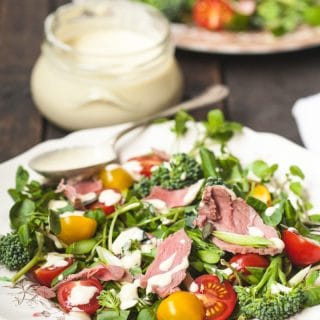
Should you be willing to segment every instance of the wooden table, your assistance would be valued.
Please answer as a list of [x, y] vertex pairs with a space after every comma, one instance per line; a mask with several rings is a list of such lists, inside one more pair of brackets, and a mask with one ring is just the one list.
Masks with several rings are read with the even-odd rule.
[[[320, 48], [295, 53], [260, 56], [227, 56], [177, 51], [177, 57], [185, 77], [185, 98], [193, 96], [200, 92], [206, 86], [213, 83], [225, 83], [231, 88], [231, 97], [221, 106], [229, 119], [240, 121], [245, 125], [260, 131], [268, 131], [280, 134], [296, 142], [301, 143], [296, 126], [291, 114], [292, 105], [297, 98], [316, 93], [320, 90]], [[64, 136], [67, 132], [56, 127], [49, 123], [39, 114], [32, 101], [29, 86], [30, 73], [33, 65], [40, 52], [40, 46], [43, 35], [43, 22], [47, 14], [67, 0], [0, 0], [0, 162], [4, 161], [45, 140]], [[202, 110], [194, 114], [199, 120], [203, 117], [207, 110]]]

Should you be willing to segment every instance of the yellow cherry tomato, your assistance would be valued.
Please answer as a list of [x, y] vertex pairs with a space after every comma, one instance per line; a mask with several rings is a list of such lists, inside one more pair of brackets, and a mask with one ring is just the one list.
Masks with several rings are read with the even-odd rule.
[[122, 192], [123, 191], [129, 188], [134, 182], [133, 178], [131, 176], [127, 171], [120, 167], [114, 167], [116, 168], [108, 169], [104, 169], [100, 174], [100, 179], [102, 180], [104, 188], [109, 188], [116, 189]]
[[265, 203], [269, 206], [270, 206], [272, 201], [270, 192], [269, 191], [267, 187], [261, 184], [257, 184], [253, 189], [250, 194], [252, 196]]
[[96, 232], [97, 224], [96, 220], [82, 216], [68, 216], [60, 218], [61, 232], [59, 233], [58, 238], [68, 245], [75, 242], [92, 238]]
[[183, 291], [179, 291], [170, 295], [165, 299], [161, 302], [157, 310], [157, 320], [203, 320], [205, 316], [204, 308], [202, 302], [192, 293]]

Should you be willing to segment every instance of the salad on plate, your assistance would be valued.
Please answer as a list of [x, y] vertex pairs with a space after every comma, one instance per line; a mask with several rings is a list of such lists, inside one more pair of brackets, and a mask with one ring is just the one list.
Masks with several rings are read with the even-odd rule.
[[314, 27], [320, 25], [320, 5], [318, 0], [215, 0], [140, 0], [143, 2], [153, 5], [163, 12], [170, 19], [175, 22], [192, 23], [203, 28], [213, 31], [229, 30], [230, 31], [248, 31], [265, 30], [271, 32], [276, 36], [280, 36], [293, 31], [304, 25]]
[[[238, 123], [226, 121], [220, 110], [211, 110], [205, 122], [194, 124], [198, 137], [189, 152], [167, 152], [157, 149], [131, 157], [122, 162], [109, 165], [98, 174], [86, 180], [75, 177], [68, 180], [39, 182], [31, 179], [27, 170], [20, 166], [16, 174], [16, 185], [8, 191], [14, 202], [9, 213], [11, 232], [0, 237], [0, 263], [14, 273], [9, 277], [1, 277], [2, 282], [15, 285], [23, 278], [33, 282], [37, 295], [49, 300], [73, 319], [166, 320], [206, 320], [247, 319], [274, 320], [287, 319], [311, 307], [320, 305], [320, 215], [308, 214], [312, 207], [304, 187], [305, 173], [293, 162], [284, 175], [278, 175], [278, 164], [258, 159], [245, 165], [229, 149], [230, 138], [241, 134], [242, 128]], [[178, 143], [189, 132], [193, 117], [181, 110], [170, 125]]]

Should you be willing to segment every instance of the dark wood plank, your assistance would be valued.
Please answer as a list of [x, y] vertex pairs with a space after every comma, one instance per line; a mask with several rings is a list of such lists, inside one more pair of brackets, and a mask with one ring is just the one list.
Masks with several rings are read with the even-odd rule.
[[44, 19], [47, 14], [47, 2], [44, 0], [30, 0], [26, 1], [16, 0], [1, 0], [0, 3], [1, 8], [0, 31], [1, 44], [0, 57], [0, 71], [5, 72], [12, 69], [26, 72], [30, 72], [33, 65], [40, 51], [40, 45], [42, 40]]
[[259, 131], [270, 131], [284, 136], [296, 142], [301, 143], [297, 128], [291, 113], [292, 106], [298, 98], [319, 92], [320, 74], [320, 58], [319, 60], [320, 49], [315, 49], [302, 52], [266, 56], [224, 57], [224, 79], [231, 89], [232, 93], [228, 102], [228, 107], [230, 115], [233, 119], [241, 122], [250, 127]]
[[[190, 52], [186, 51], [178, 50], [176, 54], [178, 62], [181, 68], [184, 77], [185, 85], [184, 91], [184, 95], [183, 99], [187, 99], [193, 97], [198, 94], [202, 91], [208, 86], [214, 84], [222, 83], [221, 68], [219, 60], [219, 57], [213, 55], [207, 54]], [[204, 119], [207, 113], [212, 107], [216, 107], [223, 108], [225, 104], [221, 103], [214, 106], [209, 106], [205, 108], [192, 112], [191, 112], [194, 117], [199, 120]]]
[[29, 78], [32, 67], [38, 55], [43, 32], [43, 20], [47, 13], [47, 2], [43, 0], [30, 0], [26, 1], [16, 0], [1, 0], [0, 3], [0, 73], [0, 145], [0, 162], [18, 154], [41, 141], [42, 131], [42, 119], [32, 102], [29, 87]]

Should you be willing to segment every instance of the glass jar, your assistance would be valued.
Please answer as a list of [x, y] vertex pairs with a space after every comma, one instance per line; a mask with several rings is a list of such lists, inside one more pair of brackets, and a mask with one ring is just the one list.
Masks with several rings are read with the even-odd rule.
[[42, 46], [42, 52], [34, 67], [31, 78], [31, 89], [34, 101], [42, 114], [57, 125], [70, 130], [110, 125], [138, 119], [177, 103], [181, 96], [182, 78], [174, 57], [174, 51], [170, 39], [170, 26], [164, 16], [152, 7], [140, 3], [123, 0], [89, 0], [82, 3], [73, 3], [62, 6], [55, 12], [47, 17], [45, 23], [45, 40]]

